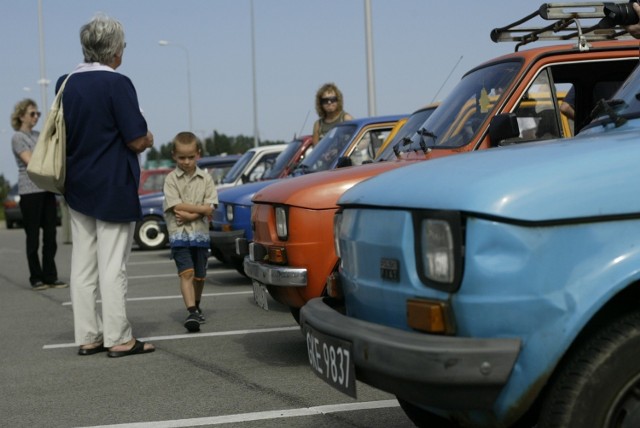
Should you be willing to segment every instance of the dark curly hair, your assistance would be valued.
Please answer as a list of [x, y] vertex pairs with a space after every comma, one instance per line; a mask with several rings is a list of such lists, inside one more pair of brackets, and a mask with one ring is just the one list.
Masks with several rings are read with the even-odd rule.
[[343, 111], [343, 94], [334, 83], [330, 82], [326, 83], [319, 88], [316, 94], [315, 105], [316, 111], [319, 117], [325, 118], [326, 114], [322, 107], [321, 100], [323, 94], [328, 91], [331, 91], [335, 93], [338, 100], [337, 103], [337, 111]]

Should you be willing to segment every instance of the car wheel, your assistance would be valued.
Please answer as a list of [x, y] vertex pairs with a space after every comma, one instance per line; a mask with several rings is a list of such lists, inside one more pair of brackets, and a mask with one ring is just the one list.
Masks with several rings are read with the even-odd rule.
[[640, 426], [640, 360], [637, 353], [640, 348], [640, 313], [632, 313], [606, 325], [591, 336], [575, 350], [563, 364], [551, 383], [550, 388], [544, 399], [537, 427], [542, 428], [562, 427], [575, 428], [590, 426], [608, 428], [631, 428]]
[[211, 251], [211, 255], [215, 256], [213, 257], [215, 258], [222, 263], [226, 263], [224, 257], [224, 256], [220, 249], [211, 245], [210, 249]]
[[149, 250], [161, 249], [167, 246], [168, 240], [168, 235], [163, 225], [162, 218], [154, 216], [148, 216], [136, 224], [134, 238], [140, 249]]
[[434, 427], [443, 428], [454, 428], [459, 426], [446, 419], [432, 413], [405, 400], [399, 397], [396, 397], [402, 409], [410, 420], [418, 427], [430, 428]]
[[295, 321], [299, 324], [300, 324], [300, 310], [302, 309], [298, 308], [290, 307], [290, 311]]
[[248, 278], [248, 277], [245, 272], [244, 267], [244, 260], [239, 258], [234, 258], [232, 263], [237, 272], [244, 276]]
[[6, 221], [6, 228], [9, 229], [13, 229], [14, 227], [14, 222], [7, 220]]

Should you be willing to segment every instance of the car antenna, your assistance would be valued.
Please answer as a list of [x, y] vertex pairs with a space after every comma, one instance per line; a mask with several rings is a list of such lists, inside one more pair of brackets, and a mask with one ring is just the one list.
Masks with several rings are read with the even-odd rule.
[[462, 54], [454, 66], [451, 70], [449, 74], [444, 81], [436, 93], [431, 101], [433, 103], [440, 92], [448, 80], [451, 76], [454, 71], [463, 58]]
[[307, 114], [304, 121], [300, 131], [299, 135], [303, 135], [304, 126], [306, 125], [306, 122], [309, 116], [310, 112], [310, 110], [308, 110]]

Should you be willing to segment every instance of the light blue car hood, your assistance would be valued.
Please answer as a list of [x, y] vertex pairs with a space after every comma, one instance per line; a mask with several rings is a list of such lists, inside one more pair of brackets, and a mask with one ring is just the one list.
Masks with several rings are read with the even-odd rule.
[[592, 131], [571, 139], [517, 145], [449, 156], [390, 171], [365, 181], [348, 190], [339, 200], [340, 205], [362, 205], [422, 209], [456, 210], [525, 221], [543, 221], [640, 213], [640, 120], [636, 120], [616, 129], [608, 129], [604, 132]]

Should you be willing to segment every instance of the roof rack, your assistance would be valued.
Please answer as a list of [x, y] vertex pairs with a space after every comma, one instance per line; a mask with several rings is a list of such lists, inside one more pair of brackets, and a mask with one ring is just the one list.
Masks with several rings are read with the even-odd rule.
[[[620, 18], [620, 7], [624, 13], [630, 7], [630, 3], [596, 2], [582, 2], [578, 3], [543, 3], [538, 10], [507, 26], [493, 29], [489, 37], [495, 42], [515, 41], [519, 42], [515, 48], [516, 52], [520, 46], [540, 40], [565, 40], [578, 39], [577, 47], [582, 51], [588, 50], [590, 46], [589, 41], [611, 40], [631, 37], [623, 26], [616, 23]], [[518, 27], [536, 17], [555, 22], [543, 27]], [[637, 21], [637, 16], [632, 8], [633, 16], [629, 15], [629, 19]], [[588, 20], [600, 19], [595, 24]]]

